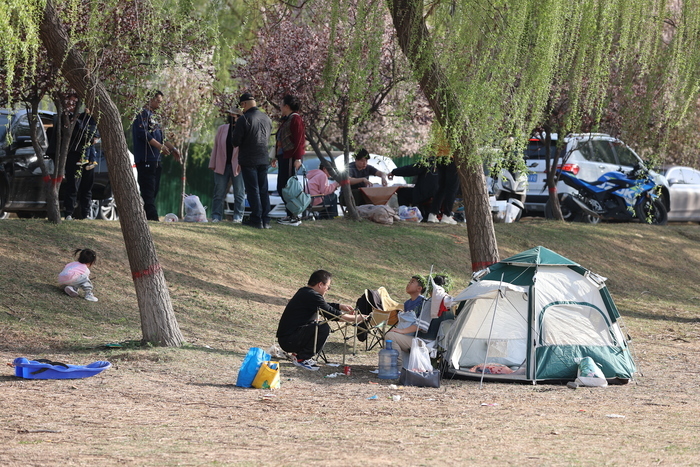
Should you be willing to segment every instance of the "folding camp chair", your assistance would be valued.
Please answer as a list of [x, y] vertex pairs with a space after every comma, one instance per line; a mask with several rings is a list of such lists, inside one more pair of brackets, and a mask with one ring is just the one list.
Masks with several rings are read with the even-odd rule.
[[403, 310], [403, 306], [391, 298], [384, 287], [380, 287], [379, 289], [375, 290], [366, 289], [364, 294], [357, 300], [356, 307], [363, 314], [370, 314], [369, 320], [364, 323], [360, 324], [358, 331], [358, 338], [365, 341], [365, 349], [369, 351], [379, 345], [382, 349], [384, 346], [384, 336], [388, 332], [397, 324], [398, 320], [397, 313]]
[[[317, 219], [332, 219], [337, 217], [337, 197], [334, 193], [330, 195], [311, 195], [311, 202], [303, 218], [316, 220]], [[320, 204], [316, 205], [313, 204], [315, 199], [321, 199], [324, 201]], [[335, 197], [333, 200], [326, 198], [326, 196]]]
[[[331, 336], [334, 332], [339, 332], [342, 337], [343, 347], [343, 355], [342, 364], [345, 365], [347, 350], [347, 344], [350, 339], [353, 339], [352, 348], [352, 354], [356, 355], [357, 329], [357, 323], [348, 322], [342, 320], [337, 316], [326, 313], [323, 309], [318, 309], [317, 312], [315, 336], [314, 337], [314, 348], [316, 350], [318, 334], [318, 326], [325, 324], [329, 324]], [[322, 347], [317, 354], [318, 358], [322, 358], [328, 364], [328, 359]]]

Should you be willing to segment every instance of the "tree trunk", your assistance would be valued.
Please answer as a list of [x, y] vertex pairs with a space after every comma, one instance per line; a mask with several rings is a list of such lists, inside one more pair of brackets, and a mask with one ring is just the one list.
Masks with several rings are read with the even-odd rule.
[[477, 271], [499, 261], [498, 251], [483, 170], [479, 164], [467, 164], [468, 151], [474, 150], [470, 135], [469, 123], [461, 117], [461, 104], [457, 96], [437, 60], [434, 47], [423, 19], [423, 0], [387, 0], [388, 5], [402, 50], [411, 64], [419, 84], [440, 124], [449, 131], [454, 128], [458, 128], [460, 132], [460, 147], [452, 150], [459, 174], [465, 208], [465, 214], [469, 236], [469, 242], [472, 270]]
[[38, 142], [39, 135], [37, 132], [37, 124], [42, 124], [38, 116], [38, 106], [40, 98], [32, 99], [29, 120], [32, 145], [43, 177], [44, 189], [48, 221], [52, 223], [57, 224], [61, 222], [58, 193], [61, 182], [63, 178], [62, 172], [58, 171], [60, 164], [54, 162], [53, 172], [49, 173], [46, 163], [45, 154], [43, 149]]
[[57, 16], [52, 0], [48, 0], [40, 27], [40, 37], [50, 56], [56, 63], [61, 63], [62, 74], [92, 110], [97, 121], [110, 173], [110, 177], [119, 211], [120, 222], [140, 310], [143, 341], [166, 346], [178, 346], [182, 344], [183, 338], [175, 318], [163, 272], [158, 260], [155, 248], [132, 172], [120, 114], [101, 81], [91, 73], [80, 53], [71, 47], [67, 32]]
[[554, 151], [552, 155], [551, 146], [551, 128], [545, 126], [545, 162], [546, 184], [548, 188], [549, 199], [552, 210], [552, 214], [555, 220], [563, 220], [563, 214], [561, 210], [557, 188], [558, 178], [556, 172], [558, 157], [558, 151]]

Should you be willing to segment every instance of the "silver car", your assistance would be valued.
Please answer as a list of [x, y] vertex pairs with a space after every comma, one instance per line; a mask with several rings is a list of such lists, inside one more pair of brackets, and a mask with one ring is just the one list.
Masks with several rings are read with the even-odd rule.
[[689, 167], [675, 166], [668, 166], [661, 169], [668, 182], [670, 194], [670, 203], [671, 209], [668, 215], [668, 221], [685, 221], [700, 222], [700, 171]]

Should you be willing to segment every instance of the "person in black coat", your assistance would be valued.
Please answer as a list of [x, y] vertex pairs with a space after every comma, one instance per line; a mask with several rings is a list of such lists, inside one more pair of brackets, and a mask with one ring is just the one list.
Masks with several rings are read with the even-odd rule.
[[268, 146], [272, 127], [270, 118], [263, 112], [258, 109], [255, 99], [251, 94], [245, 93], [240, 96], [239, 101], [243, 114], [238, 120], [233, 133], [233, 145], [239, 148], [238, 159], [251, 212], [247, 224], [255, 228], [270, 228], [270, 203], [268, 189], [267, 173], [270, 162], [268, 151]]
[[392, 180], [394, 176], [411, 177], [416, 177], [413, 188], [402, 188], [398, 190], [397, 194], [399, 205], [412, 206], [416, 206], [420, 210], [424, 220], [428, 218], [428, 204], [438, 191], [438, 173], [434, 164], [430, 160], [423, 163], [418, 163], [396, 168], [392, 170], [387, 177]]
[[280, 346], [285, 352], [296, 353], [296, 358], [293, 363], [309, 370], [315, 371], [319, 369], [312, 357], [321, 351], [330, 333], [330, 328], [327, 323], [317, 324], [317, 312], [322, 311], [325, 315], [349, 322], [360, 322], [366, 320], [367, 316], [355, 313], [353, 306], [334, 303], [327, 303], [324, 297], [326, 293], [331, 287], [331, 273], [324, 270], [317, 270], [310, 276], [307, 286], [300, 288], [288, 303], [280, 319], [276, 336]]
[[[94, 144], [99, 137], [96, 120], [90, 115], [90, 109], [86, 108], [76, 119], [68, 149], [65, 170], [66, 186], [64, 200], [65, 219], [69, 220], [74, 217], [85, 219], [89, 217], [92, 200], [92, 189], [94, 182], [94, 173], [92, 169], [97, 165]], [[80, 213], [74, 212], [78, 201], [80, 205]]]

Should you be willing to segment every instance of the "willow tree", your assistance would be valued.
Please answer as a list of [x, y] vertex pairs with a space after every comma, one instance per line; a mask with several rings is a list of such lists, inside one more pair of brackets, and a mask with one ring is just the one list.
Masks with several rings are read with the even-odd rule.
[[[149, 81], [156, 65], [163, 66], [174, 53], [168, 54], [168, 47], [179, 52], [199, 49], [192, 42], [209, 37], [209, 31], [190, 19], [191, 5], [189, 1], [146, 0], [135, 2], [116, 0], [97, 2], [74, 0], [63, 4], [64, 9], [59, 13], [51, 0], [8, 0], [0, 3], [0, 31], [4, 37], [23, 38], [20, 42], [10, 41], [10, 45], [2, 44], [8, 80], [17, 72], [30, 76], [35, 65], [33, 59], [37, 50], [43, 46], [54, 63], [59, 64], [62, 75], [92, 111], [97, 120], [110, 173], [110, 179], [120, 213], [120, 222], [140, 310], [143, 340], [154, 344], [177, 346], [184, 341], [176, 321], [162, 268], [159, 262], [132, 172], [122, 121], [122, 116], [111, 95], [125, 97], [130, 94], [144, 94], [143, 86]], [[64, 24], [81, 21], [88, 26], [82, 35], [72, 35]], [[129, 122], [140, 105], [134, 106], [134, 99], [124, 99], [132, 105], [123, 112]], [[115, 34], [126, 28], [135, 32], [130, 40]], [[124, 60], [133, 66], [126, 69], [107, 64]], [[111, 18], [116, 19], [116, 29], [106, 28], [104, 22]]]
[[[631, 0], [586, 0], [575, 2], [560, 0], [503, 0], [498, 2], [462, 1], [386, 0], [401, 46], [412, 65], [414, 73], [448, 139], [459, 170], [465, 203], [473, 270], [498, 260], [493, 228], [490, 218], [481, 165], [480, 147], [501, 144], [511, 138], [523, 142], [531, 130], [547, 119], [559, 99], [566, 100], [559, 129], [561, 133], [598, 126], [610, 101], [608, 92], [612, 84], [618, 86], [620, 93], [642, 99], [661, 99], [657, 108], [675, 116], [666, 120], [670, 126], [697, 97], [700, 44], [700, 9], [697, 1]], [[669, 81], [661, 90], [639, 93], [646, 75], [653, 71], [655, 75]], [[674, 23], [674, 31], [668, 31], [669, 22]]]

